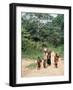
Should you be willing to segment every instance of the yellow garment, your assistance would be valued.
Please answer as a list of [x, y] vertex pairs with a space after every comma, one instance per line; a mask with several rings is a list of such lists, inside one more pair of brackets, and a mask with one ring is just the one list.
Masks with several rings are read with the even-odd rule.
[[47, 60], [48, 53], [46, 53], [48, 52], [44, 53], [44, 60]]

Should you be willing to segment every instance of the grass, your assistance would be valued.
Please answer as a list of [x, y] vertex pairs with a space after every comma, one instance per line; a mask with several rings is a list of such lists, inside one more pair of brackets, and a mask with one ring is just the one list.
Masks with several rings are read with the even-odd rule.
[[64, 45], [61, 45], [57, 47], [55, 47], [51, 45], [49, 45], [48, 48], [53, 51], [55, 51], [55, 53], [59, 54], [63, 59], [64, 56]]
[[32, 69], [36, 68], [37, 64], [36, 66], [36, 63], [33, 63], [25, 67], [27, 68]]
[[43, 57], [43, 53], [41, 51], [34, 49], [29, 50], [24, 52], [22, 52], [22, 58], [25, 58], [36, 59], [39, 57], [43, 58], [41, 57]]
[[[42, 58], [43, 57], [43, 53], [41, 49], [41, 51], [38, 49], [34, 49], [36, 48], [32, 49], [31, 48], [29, 49], [24, 52], [22, 52], [22, 58], [27, 58], [35, 60], [37, 60], [38, 57]], [[63, 45], [56, 47], [55, 47], [52, 45], [48, 45], [48, 47], [47, 48], [52, 51], [54, 51], [59, 54], [63, 59], [64, 56], [64, 46]]]

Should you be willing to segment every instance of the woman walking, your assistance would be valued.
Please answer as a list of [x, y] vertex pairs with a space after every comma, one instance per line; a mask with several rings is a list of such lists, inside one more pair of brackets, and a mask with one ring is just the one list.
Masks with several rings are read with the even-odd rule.
[[50, 65], [51, 65], [51, 51], [49, 51], [47, 57], [47, 64]]
[[45, 68], [49, 65], [51, 65], [51, 51], [49, 51], [49, 53], [47, 48], [44, 48], [44, 58], [43, 67]]

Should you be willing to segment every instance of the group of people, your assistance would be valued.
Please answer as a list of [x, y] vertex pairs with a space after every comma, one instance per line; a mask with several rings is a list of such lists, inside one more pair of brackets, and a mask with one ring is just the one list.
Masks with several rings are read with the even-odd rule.
[[[51, 54], [53, 53], [46, 48], [44, 48], [44, 53], [43, 58], [42, 60], [39, 56], [37, 62], [37, 68], [40, 69], [43, 63], [43, 68], [46, 68], [52, 64], [52, 55]], [[59, 56], [56, 52], [55, 55], [53, 57], [54, 63], [53, 63], [57, 69], [58, 66]]]

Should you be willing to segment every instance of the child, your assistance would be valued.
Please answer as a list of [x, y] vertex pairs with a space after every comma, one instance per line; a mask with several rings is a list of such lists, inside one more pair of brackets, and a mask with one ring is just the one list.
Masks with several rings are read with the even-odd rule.
[[54, 58], [54, 64], [57, 69], [58, 66], [59, 56], [57, 54], [57, 52]]
[[46, 68], [46, 60], [43, 60], [43, 67]]
[[37, 64], [37, 68], [40, 69], [41, 68], [41, 64], [42, 60], [41, 61], [40, 57], [38, 57]]

